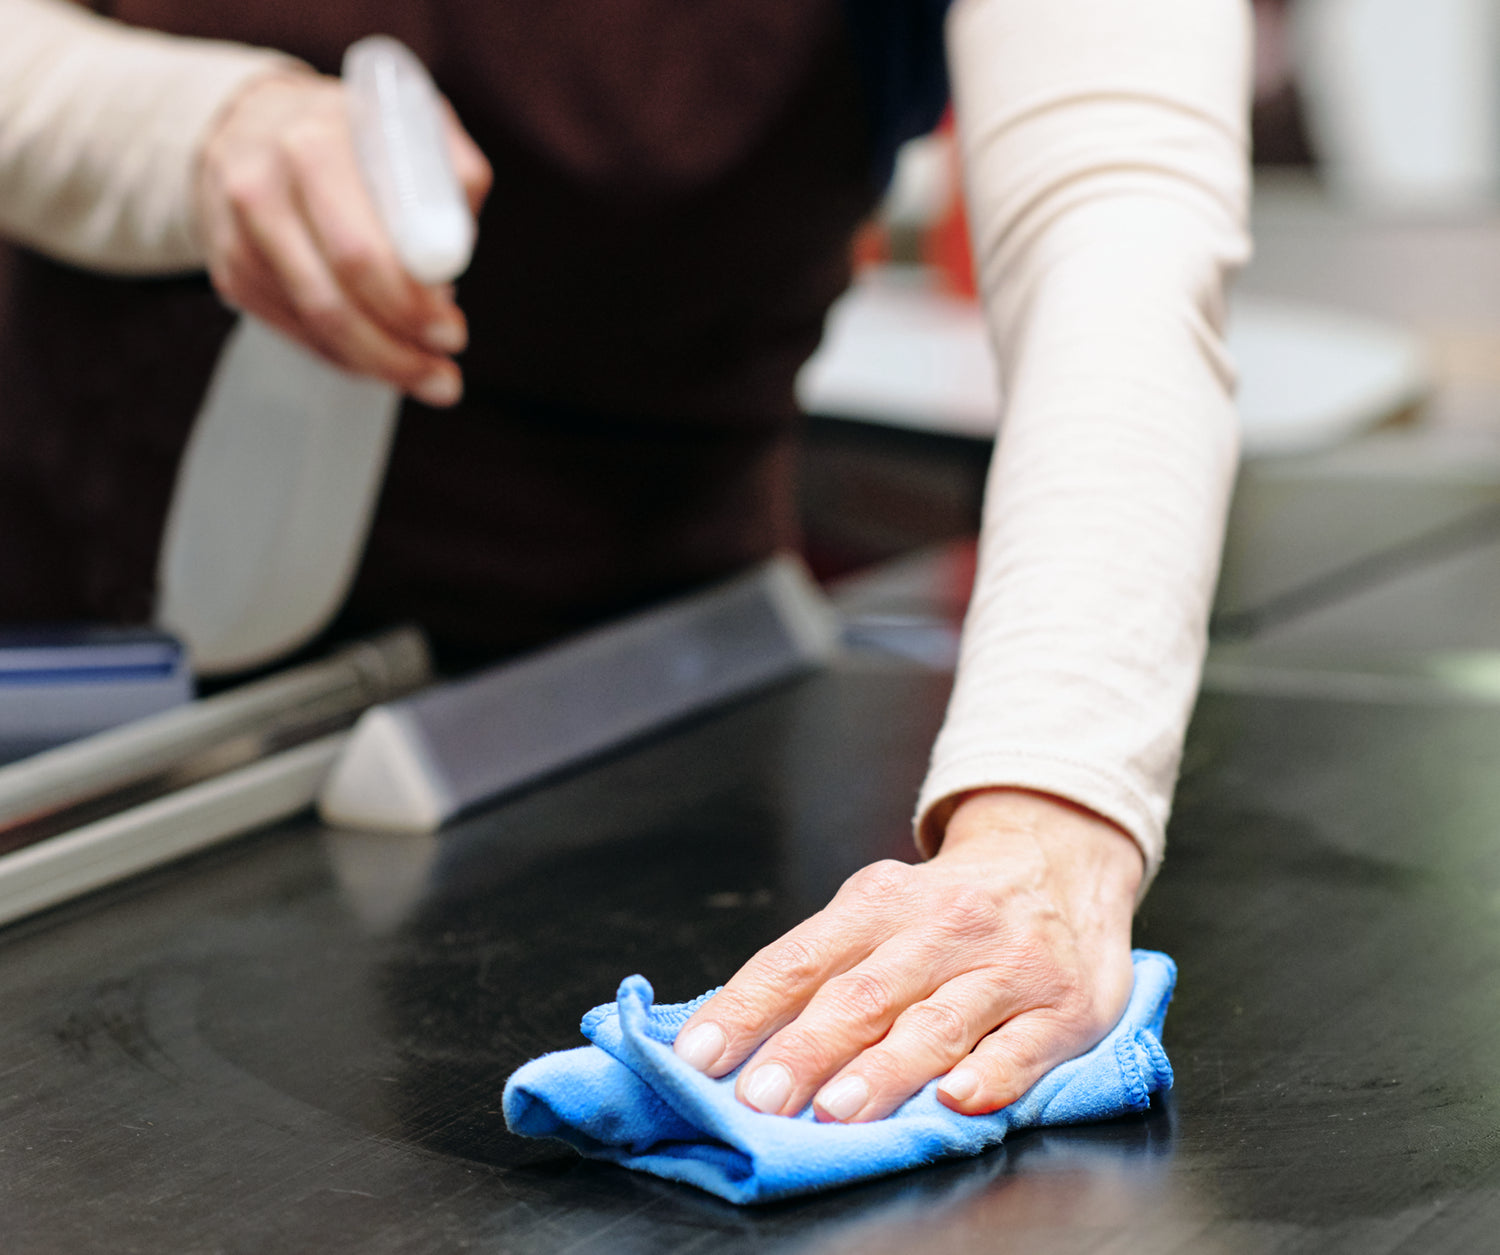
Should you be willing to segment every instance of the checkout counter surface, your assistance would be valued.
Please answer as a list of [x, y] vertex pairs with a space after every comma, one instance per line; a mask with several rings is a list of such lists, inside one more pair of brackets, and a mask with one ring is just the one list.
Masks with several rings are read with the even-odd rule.
[[[673, 1001], [723, 981], [751, 952], [824, 902], [844, 876], [875, 857], [912, 857], [908, 814], [948, 692], [955, 614], [970, 570], [961, 549], [844, 592], [856, 647], [827, 672], [739, 704], [543, 785], [424, 839], [332, 832], [307, 819], [269, 830], [0, 931], [0, 1248], [6, 1255], [533, 1252], [792, 1253], [964, 1252], [1390, 1255], [1495, 1249], [1500, 1218], [1500, 465], [1493, 448], [1435, 470], [1422, 432], [1323, 461], [1249, 466], [1237, 502], [1217, 612], [1221, 641], [1190, 735], [1165, 866], [1138, 919], [1136, 943], [1172, 953], [1182, 972], [1164, 1035], [1177, 1086], [1143, 1118], [1018, 1135], [995, 1152], [804, 1200], [750, 1210], [509, 1135], [498, 1108], [505, 1077], [529, 1056], [579, 1043], [578, 1018], [635, 971]], [[1469, 342], [1494, 323], [1496, 228], [1354, 229], [1294, 190], [1258, 201], [1260, 252], [1248, 288], [1405, 318]], [[910, 511], [931, 538], [970, 528], [984, 454], [978, 448], [931, 471], [955, 503], [934, 533], [932, 484]], [[1496, 400], [1489, 353], [1466, 391], [1449, 380], [1436, 408], [1451, 428], [1493, 428]], [[902, 445], [894, 484], [911, 489], [913, 449]]]
[[306, 820], [265, 832], [0, 932], [0, 1244], [9, 1255], [49, 1252], [669, 1252], [1421, 1252], [1488, 1249], [1500, 1219], [1500, 705], [1446, 691], [1420, 699], [1208, 691], [1196, 713], [1166, 866], [1139, 919], [1137, 942], [1175, 955], [1182, 975], [1164, 1039], [1177, 1071], [1176, 1089], [1142, 1118], [1020, 1135], [996, 1152], [805, 1200], [749, 1210], [509, 1135], [498, 1108], [505, 1076], [535, 1053], [578, 1044], [577, 1019], [630, 972], [646, 973], [664, 999], [682, 999], [725, 979], [748, 954], [823, 902], [845, 875], [876, 856], [910, 857], [909, 808], [950, 683], [941, 667], [856, 651], [827, 672], [722, 711], [514, 798], [427, 840], [332, 832]]

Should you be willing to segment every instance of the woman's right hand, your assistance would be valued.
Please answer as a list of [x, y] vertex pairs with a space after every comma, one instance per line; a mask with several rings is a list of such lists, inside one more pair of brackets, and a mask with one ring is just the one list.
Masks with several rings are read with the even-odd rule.
[[[256, 317], [346, 370], [380, 378], [428, 405], [451, 406], [462, 394], [462, 376], [453, 358], [467, 343], [467, 325], [449, 290], [423, 286], [405, 272], [381, 224], [357, 165], [343, 87], [338, 79], [291, 70], [253, 80], [221, 111], [201, 151], [196, 187], [197, 219], [211, 280], [225, 302]], [[450, 154], [459, 180], [476, 215], [491, 183], [490, 165], [445, 104]]]

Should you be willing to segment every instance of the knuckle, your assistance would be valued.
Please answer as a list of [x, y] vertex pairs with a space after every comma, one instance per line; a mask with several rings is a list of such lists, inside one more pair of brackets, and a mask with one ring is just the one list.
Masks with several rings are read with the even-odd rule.
[[327, 342], [336, 344], [341, 343], [346, 339], [352, 324], [352, 314], [348, 307], [338, 300], [329, 298], [316, 298], [299, 304], [298, 313], [313, 334]]
[[1016, 949], [1011, 966], [1015, 996], [1028, 1004], [1036, 1014], [1063, 1024], [1081, 1025], [1089, 1023], [1099, 1012], [1100, 999], [1089, 975], [1073, 963], [1061, 961], [1057, 955], [1041, 944], [1023, 944]]
[[915, 1005], [906, 1012], [907, 1026], [918, 1036], [939, 1048], [943, 1054], [950, 1055], [967, 1051], [972, 1045], [972, 1032], [967, 1018], [956, 1008], [946, 1003], [936, 1002], [923, 1002]]
[[1058, 969], [1051, 973], [1052, 1004], [1060, 1020], [1069, 1025], [1084, 1027], [1110, 1018], [1102, 1000], [1079, 972], [1069, 969]]
[[230, 205], [242, 213], [251, 213], [268, 204], [273, 197], [276, 182], [271, 166], [262, 162], [242, 164], [226, 172], [223, 179], [223, 195]]
[[761, 1010], [753, 1001], [737, 991], [726, 988], [716, 995], [694, 1018], [708, 1019], [719, 1025], [731, 1042], [756, 1029], [763, 1017]]
[[970, 1066], [975, 1067], [981, 1078], [981, 1083], [974, 1100], [995, 1111], [1009, 1105], [1019, 1099], [1029, 1087], [1016, 1062], [1007, 1055], [992, 1054], [972, 1057], [968, 1062]]
[[858, 1023], [879, 1022], [887, 1017], [892, 1001], [892, 990], [886, 979], [876, 973], [860, 971], [848, 974], [825, 986], [825, 993], [838, 1009], [842, 1020]]
[[1030, 1086], [1021, 1082], [1018, 1078], [1011, 1076], [998, 1083], [985, 1094], [985, 1105], [994, 1110], [1000, 1110], [1018, 1101], [1026, 1093]]
[[903, 897], [910, 888], [912, 869], [907, 865], [896, 860], [881, 860], [861, 868], [845, 882], [844, 888], [852, 895], [863, 899], [884, 902]]
[[420, 359], [413, 359], [401, 352], [383, 353], [379, 359], [372, 359], [371, 371], [377, 370], [381, 375], [389, 378], [402, 392], [413, 393], [433, 377], [433, 369]]
[[300, 120], [287, 127], [281, 136], [280, 145], [287, 159], [302, 172], [320, 167], [326, 158], [331, 137], [330, 130], [320, 117], [309, 117]]
[[860, 1055], [854, 1065], [862, 1079], [868, 1084], [872, 1095], [878, 1102], [882, 1096], [907, 1096], [916, 1088], [909, 1064], [905, 1063], [888, 1049], [873, 1048]]
[[962, 886], [955, 889], [943, 904], [941, 915], [941, 924], [945, 931], [961, 939], [972, 939], [994, 935], [1000, 931], [1003, 923], [1001, 911], [992, 899], [981, 891], [971, 886]]
[[838, 1057], [826, 1035], [793, 1028], [779, 1033], [770, 1044], [775, 1058], [785, 1063], [795, 1075], [814, 1075], [827, 1071]]
[[370, 278], [378, 269], [379, 259], [376, 249], [367, 241], [350, 238], [342, 238], [331, 243], [328, 249], [328, 260], [334, 271], [351, 282], [362, 283]]
[[820, 947], [804, 938], [792, 936], [784, 938], [775, 946], [763, 953], [764, 967], [780, 981], [798, 985], [809, 983], [817, 979], [824, 967], [824, 955]]

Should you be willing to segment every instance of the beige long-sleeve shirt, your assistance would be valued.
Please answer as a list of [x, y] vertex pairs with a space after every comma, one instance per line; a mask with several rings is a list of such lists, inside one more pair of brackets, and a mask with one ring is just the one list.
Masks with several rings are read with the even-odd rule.
[[295, 63], [278, 53], [221, 42], [180, 39], [107, 21], [66, 0], [0, 0], [0, 233], [71, 263], [122, 273], [166, 273], [201, 269], [204, 257], [194, 230], [192, 185], [197, 152], [213, 117], [250, 78]]
[[[957, 797], [974, 789], [1007, 784], [1064, 796], [1117, 822], [1136, 839], [1154, 875], [1197, 679], [1237, 445], [1231, 378], [1221, 339], [1223, 280], [1247, 256], [1249, 4], [1230, 0], [955, 0], [947, 36], [982, 292], [1008, 401], [988, 488], [979, 572], [951, 708], [918, 803], [918, 843], [934, 850]], [[0, 231], [74, 263], [127, 272], [168, 272], [202, 265], [192, 217], [193, 162], [212, 119], [248, 79], [289, 64], [276, 53], [125, 29], [57, 0], [0, 0]]]
[[1018, 785], [1064, 796], [1113, 819], [1136, 838], [1154, 875], [1206, 641], [1206, 628], [1237, 448], [1232, 372], [1222, 342], [1224, 280], [1247, 256], [1250, 6], [1224, 0], [957, 0], [949, 20], [948, 41], [980, 283], [1008, 403], [987, 489], [978, 581], [966, 626], [955, 692], [918, 808], [919, 843], [934, 848], [955, 795], [989, 785]]

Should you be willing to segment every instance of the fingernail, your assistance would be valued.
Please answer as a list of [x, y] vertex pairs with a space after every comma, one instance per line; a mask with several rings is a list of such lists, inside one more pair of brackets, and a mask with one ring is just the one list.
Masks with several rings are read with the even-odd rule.
[[704, 1023], [679, 1036], [674, 1043], [674, 1052], [688, 1065], [701, 1072], [706, 1072], [722, 1056], [727, 1044], [725, 1034], [715, 1023]]
[[857, 1114], [869, 1102], [870, 1092], [868, 1084], [859, 1076], [851, 1075], [842, 1078], [825, 1088], [817, 1097], [817, 1106], [838, 1121], [847, 1121]]
[[746, 1085], [744, 1093], [745, 1101], [755, 1109], [764, 1113], [775, 1113], [783, 1107], [790, 1096], [793, 1078], [787, 1068], [777, 1063], [769, 1063], [756, 1068]]
[[412, 390], [412, 395], [420, 401], [430, 406], [442, 408], [453, 405], [459, 400], [462, 394], [462, 379], [455, 373], [440, 371], [430, 375], [418, 383]]
[[444, 321], [431, 324], [423, 332], [423, 338], [426, 345], [434, 351], [445, 354], [454, 354], [462, 352], [468, 344], [467, 330], [462, 323]]
[[950, 1072], [937, 1086], [938, 1092], [955, 1102], [961, 1103], [970, 1099], [978, 1091], [981, 1077], [972, 1069], [961, 1066]]

